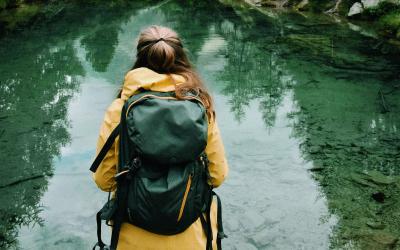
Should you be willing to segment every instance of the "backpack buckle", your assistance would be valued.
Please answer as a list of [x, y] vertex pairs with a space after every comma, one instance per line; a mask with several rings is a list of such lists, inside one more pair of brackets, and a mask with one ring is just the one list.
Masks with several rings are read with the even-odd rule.
[[121, 177], [126, 175], [126, 177], [130, 179], [135, 172], [139, 169], [141, 165], [141, 161], [139, 157], [136, 157], [129, 161], [127, 165], [124, 166], [122, 171], [118, 173], [114, 176], [117, 180]]
[[218, 232], [217, 234], [217, 238], [221, 239], [228, 238], [228, 236], [223, 232]]
[[98, 246], [99, 250], [110, 250], [110, 247], [109, 246], [104, 244], [105, 243], [101, 243], [97, 242], [93, 247], [92, 250], [95, 250]]
[[139, 157], [135, 157], [130, 163], [128, 167], [132, 170], [136, 170], [140, 168], [141, 164], [141, 161]]

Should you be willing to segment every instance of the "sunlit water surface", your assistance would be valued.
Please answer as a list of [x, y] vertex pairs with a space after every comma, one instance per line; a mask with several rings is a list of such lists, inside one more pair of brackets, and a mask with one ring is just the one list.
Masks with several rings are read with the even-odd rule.
[[[344, 102], [330, 100], [334, 94], [348, 88], [349, 99], [357, 100], [357, 95], [379, 87], [382, 74], [388, 78], [393, 67], [399, 67], [395, 62], [380, 56], [376, 58], [362, 57], [352, 44], [344, 46], [340, 52], [374, 69], [370, 75], [356, 70], [350, 72], [355, 78], [349, 78], [349, 70], [334, 65], [349, 65], [336, 55], [336, 47], [314, 41], [325, 37], [314, 36], [312, 26], [295, 26], [299, 18], [283, 13], [281, 19], [264, 16], [256, 11], [232, 9], [214, 1], [192, 4], [176, 1], [169, 1], [158, 5], [132, 5], [128, 7], [98, 8], [82, 8], [73, 15], [67, 15], [54, 25], [44, 27], [1, 41], [0, 61], [2, 104], [1, 123], [2, 185], [36, 174], [37, 178], [3, 188], [0, 195], [11, 202], [2, 205], [4, 221], [2, 228], [9, 240], [16, 237], [16, 243], [10, 245], [26, 249], [89, 249], [96, 241], [95, 214], [108, 197], [94, 185], [88, 168], [94, 157], [99, 127], [106, 108], [113, 100], [125, 74], [133, 64], [135, 40], [140, 30], [153, 23], [171, 27], [181, 35], [194, 63], [214, 97], [218, 121], [225, 146], [230, 169], [229, 179], [216, 191], [222, 198], [225, 230], [229, 237], [223, 241], [224, 249], [328, 249], [334, 238], [334, 228], [338, 222], [337, 215], [329, 209], [326, 194], [308, 169], [315, 167], [317, 160], [306, 154], [311, 149], [303, 146], [312, 136], [299, 129], [301, 119], [302, 106], [312, 105], [315, 91], [324, 97], [315, 97], [315, 105], [327, 101], [333, 110], [325, 111], [323, 105], [318, 106], [319, 111], [332, 114], [331, 118], [339, 120], [345, 115], [338, 107]], [[376, 114], [360, 119], [367, 122], [384, 123], [389, 127], [397, 129], [399, 117], [379, 117], [379, 109], [366, 107]], [[334, 37], [334, 32], [345, 30], [349, 39], [359, 39], [362, 35], [331, 22], [326, 37]], [[341, 130], [321, 121], [322, 131], [328, 126], [339, 134]], [[364, 74], [366, 87], [361, 86], [355, 81]], [[109, 231], [104, 229], [104, 237], [109, 238]], [[297, 88], [304, 83], [306, 88]], [[84, 19], [78, 22], [77, 16]]]

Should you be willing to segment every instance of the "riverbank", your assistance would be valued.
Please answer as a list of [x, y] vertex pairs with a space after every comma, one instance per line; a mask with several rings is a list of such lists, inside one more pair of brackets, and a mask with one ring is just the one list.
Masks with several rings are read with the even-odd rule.
[[[241, 0], [239, 2], [244, 2], [257, 8], [266, 9], [289, 9], [305, 13], [318, 13], [332, 15], [345, 19], [351, 23], [365, 22], [365, 26], [372, 26], [376, 31], [377, 35], [383, 37], [400, 46], [400, 0], [336, 0], [334, 1], [324, 0]], [[118, 5], [128, 4], [128, 1], [104, 1], [100, 0], [82, 1], [81, 0], [69, 1], [38, 0], [30, 1], [0, 0], [0, 37], [10, 32], [35, 25], [33, 24], [50, 22], [67, 11], [72, 5], [80, 4], [81, 5], [105, 4], [111, 7]], [[238, 2], [222, 0], [221, 2]], [[148, 2], [158, 2], [150, 0]]]
[[342, 20], [346, 20], [351, 23], [357, 23], [361, 22], [365, 23], [365, 26], [373, 27], [379, 36], [387, 39], [400, 46], [400, 1], [396, 0], [335, 0], [337, 1], [319, 0], [243, 0], [248, 4], [257, 8], [266, 9], [291, 9], [305, 14], [308, 13], [317, 13], [331, 15], [338, 17]]
[[15, 31], [32, 25], [38, 22], [48, 20], [52, 20], [56, 17], [63, 12], [67, 5], [62, 1], [20, 1], [4, 0], [0, 0], [0, 37], [7, 33]]
[[[51, 22], [54, 22], [64, 15], [69, 15], [71, 11], [74, 11], [77, 5], [85, 7], [89, 7], [95, 5], [99, 5], [108, 7], [111, 9], [122, 6], [130, 6], [133, 4], [128, 1], [117, 1], [91, 0], [87, 1], [77, 0], [70, 1], [62, 0], [58, 1], [52, 0], [30, 0], [32, 1], [22, 0], [18, 1], [12, 0], [0, 0], [0, 37], [7, 35], [7, 34], [38, 25], [45, 25]], [[141, 4], [161, 2], [157, 0], [147, 0], [145, 1], [141, 1]]]

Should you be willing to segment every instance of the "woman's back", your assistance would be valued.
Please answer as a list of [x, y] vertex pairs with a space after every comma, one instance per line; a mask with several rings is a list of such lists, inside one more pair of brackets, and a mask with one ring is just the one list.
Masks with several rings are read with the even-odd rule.
[[[215, 118], [211, 99], [197, 75], [192, 69], [183, 51], [182, 44], [175, 33], [166, 28], [153, 26], [141, 33], [138, 45], [138, 57], [133, 70], [127, 73], [120, 95], [108, 108], [102, 125], [97, 146], [98, 153], [115, 127], [120, 123], [121, 111], [124, 104], [130, 97], [142, 91], [175, 92], [177, 99], [184, 99], [185, 93], [191, 92], [198, 94], [207, 110], [208, 118], [207, 147], [206, 145], [205, 152], [209, 160], [209, 184], [214, 188], [220, 185], [226, 177], [228, 169], [223, 146]], [[118, 249], [206, 249], [206, 237], [200, 217], [183, 232], [169, 236], [152, 233], [129, 223], [123, 223], [119, 234]], [[114, 177], [117, 173], [118, 157], [120, 151], [119, 146], [119, 138], [109, 151], [93, 176], [96, 183], [103, 191], [113, 191], [118, 187]], [[217, 239], [217, 225], [216, 221], [217, 209], [215, 202], [211, 206], [210, 218], [214, 242], [212, 246], [216, 246], [215, 239]]]

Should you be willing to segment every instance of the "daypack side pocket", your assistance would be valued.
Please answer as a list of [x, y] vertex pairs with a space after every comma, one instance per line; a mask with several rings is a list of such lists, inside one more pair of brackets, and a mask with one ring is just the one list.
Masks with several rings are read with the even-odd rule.
[[98, 242], [93, 246], [92, 250], [95, 250], [98, 246], [100, 250], [109, 250], [110, 248], [102, 241], [101, 234], [101, 221], [105, 219], [107, 226], [111, 226], [109, 223], [113, 218], [117, 208], [117, 203], [116, 205], [115, 199], [108, 199], [107, 203], [103, 206], [101, 210], [96, 214], [97, 228], [97, 234]]
[[111, 199], [107, 201], [107, 202], [100, 211], [101, 214], [100, 215], [101, 220], [105, 220], [106, 222], [110, 221], [113, 217], [116, 211], [117, 205], [115, 201], [115, 199]]

